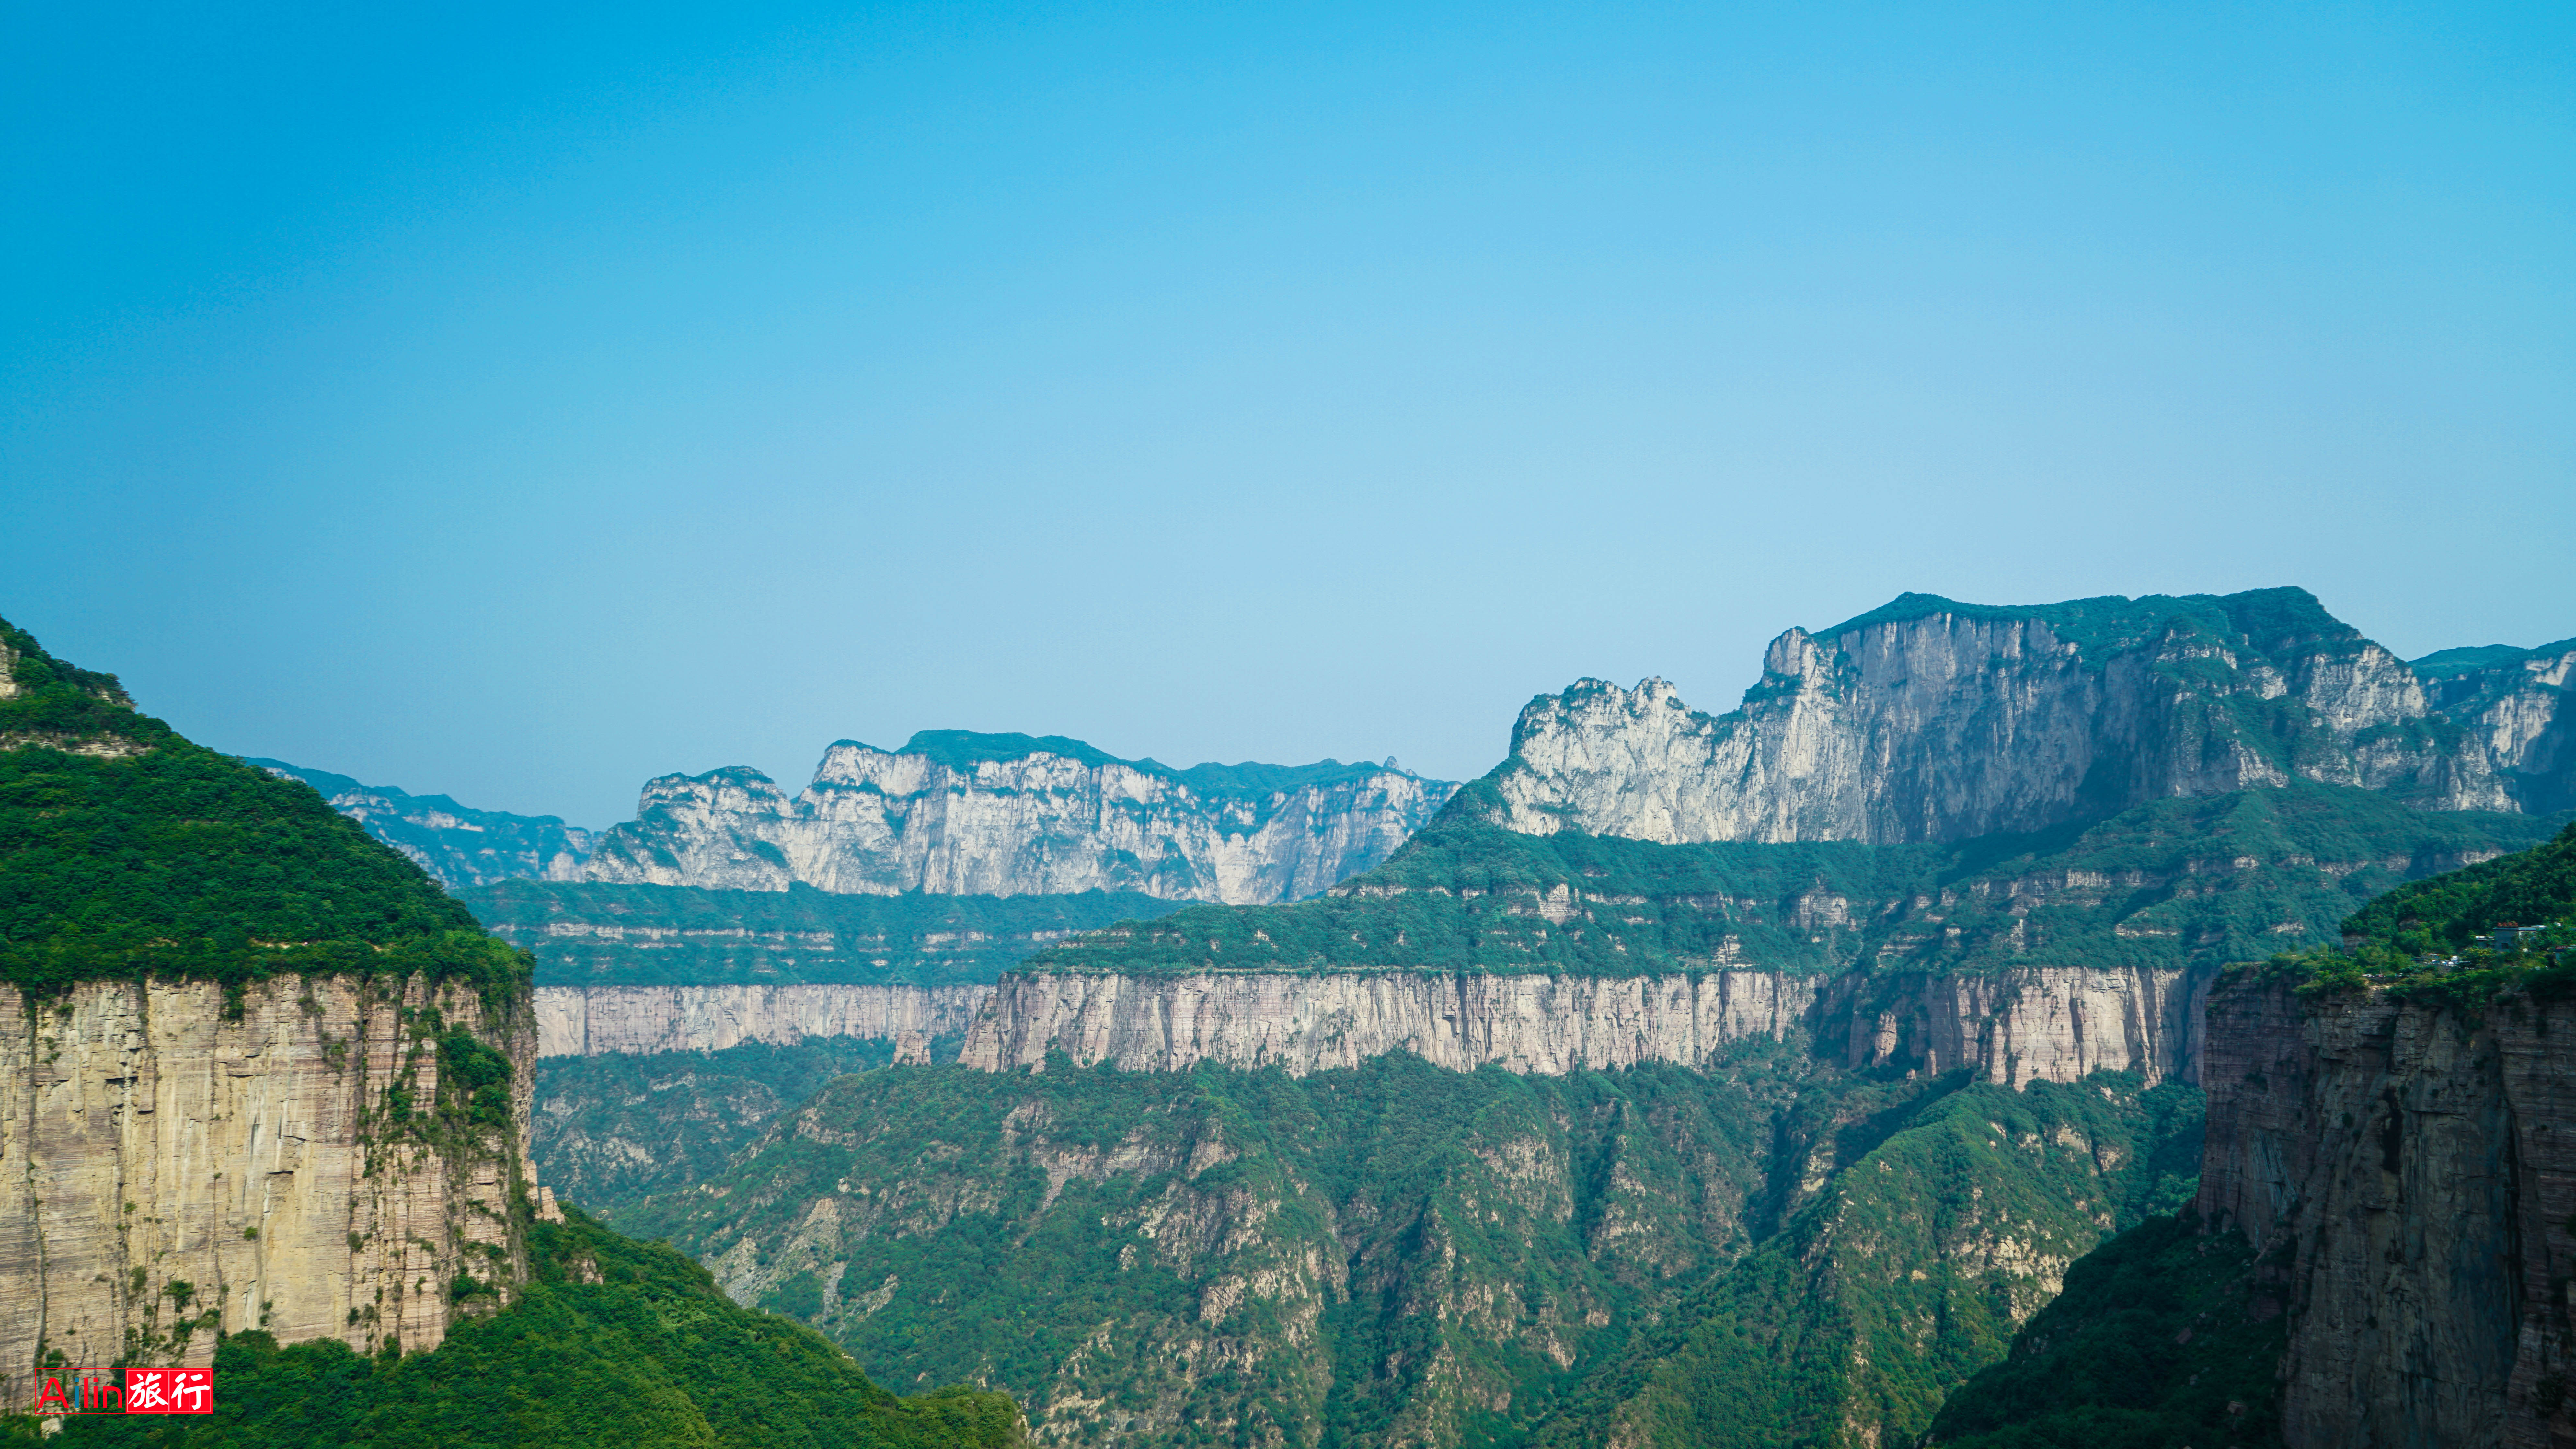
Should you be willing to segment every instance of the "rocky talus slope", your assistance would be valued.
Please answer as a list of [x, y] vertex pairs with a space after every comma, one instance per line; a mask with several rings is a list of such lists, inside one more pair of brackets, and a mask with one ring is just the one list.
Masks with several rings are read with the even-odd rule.
[[[518, 1196], [534, 1187], [524, 1137], [536, 1040], [524, 1011], [493, 1020], [477, 992], [420, 983], [284, 977], [246, 989], [238, 1015], [226, 1011], [222, 986], [201, 981], [94, 982], [42, 1001], [0, 989], [0, 1363], [24, 1366], [52, 1353], [71, 1363], [211, 1362], [217, 1334], [261, 1329], [284, 1341], [335, 1336], [364, 1351], [398, 1341], [407, 1351], [436, 1347], [456, 1318], [506, 1303], [527, 1273]], [[467, 1033], [506, 1074], [506, 1112], [476, 1115], [442, 1073], [459, 1060], [448, 1033]], [[459, 1277], [491, 1290], [459, 1300]]]
[[1388, 1052], [1406, 1052], [1458, 1072], [1487, 1066], [1548, 1075], [1658, 1063], [1697, 1068], [1749, 1040], [1811, 1043], [1817, 1055], [1849, 1069], [1897, 1068], [1931, 1074], [1969, 1067], [1978, 1079], [2016, 1087], [2032, 1081], [2072, 1082], [2098, 1070], [2135, 1072], [2149, 1085], [2171, 1076], [2190, 1081], [2196, 1067], [2201, 998], [2211, 973], [2145, 969], [2027, 968], [1977, 978], [1897, 972], [1826, 977], [1753, 970], [1645, 977], [1355, 973], [1292, 975], [1256, 972], [1137, 976], [1012, 973], [968, 1030], [960, 1062], [987, 1070], [1042, 1068], [1051, 1052], [1062, 1051], [1077, 1065], [1110, 1064], [1124, 1070], [1186, 1071], [1205, 1061], [1243, 1068], [1279, 1067], [1294, 1075], [1351, 1067]]
[[359, 822], [372, 836], [404, 854], [451, 891], [517, 878], [572, 880], [590, 851], [594, 833], [550, 815], [534, 817], [469, 808], [444, 795], [415, 796], [395, 787], [366, 785], [350, 777], [270, 759], [252, 758], [247, 763], [312, 786], [339, 812]]
[[2109, 598], [2019, 609], [1987, 608], [1916, 594], [1814, 636], [1795, 628], [1774, 641], [1741, 709], [1718, 717], [1692, 711], [1659, 679], [1626, 691], [1595, 679], [1531, 702], [1514, 729], [1511, 758], [1483, 786], [1479, 807], [1493, 821], [1532, 834], [1568, 830], [1656, 841], [1944, 841], [2049, 828], [2154, 800], [2310, 781], [2389, 792], [2427, 809], [2543, 812], [2567, 806], [2576, 771], [2565, 685], [2572, 649], [2452, 651], [2417, 670], [2330, 616], [2302, 589], [2277, 589], [2227, 596]]
[[1386, 766], [1200, 766], [1185, 770], [1112, 758], [1072, 740], [932, 731], [893, 752], [843, 740], [828, 750], [811, 784], [792, 799], [760, 772], [739, 768], [648, 781], [636, 820], [603, 833], [581, 879], [776, 891], [798, 882], [836, 893], [994, 895], [1129, 891], [1166, 899], [1254, 903], [1305, 898], [1384, 860], [1443, 804], [1456, 787]]
[[2376, 992], [2319, 1000], [2296, 997], [2285, 984], [2242, 981], [2212, 997], [2206, 1069], [2211, 1121], [2198, 1205], [2203, 1218], [2241, 1232], [2280, 1262], [2277, 1292], [2291, 1316], [2281, 1404], [2283, 1441], [2292, 1446], [2505, 1445], [2538, 1449], [2576, 1441], [2567, 1384], [2576, 1345], [2569, 1292], [2576, 1270], [2576, 1000], [2508, 999], [2476, 1013]]

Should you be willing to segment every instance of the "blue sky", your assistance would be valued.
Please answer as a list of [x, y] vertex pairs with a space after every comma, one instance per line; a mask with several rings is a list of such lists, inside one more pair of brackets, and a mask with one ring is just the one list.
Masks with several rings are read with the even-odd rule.
[[206, 742], [505, 809], [624, 819], [645, 776], [748, 762], [800, 784], [827, 742], [947, 727], [1063, 733], [1166, 761], [1383, 757], [1454, 778], [1489, 767], [1525, 699], [1582, 675], [1672, 677], [1701, 708], [1729, 707], [1782, 627], [1827, 625], [1911, 588], [1993, 603], [2298, 584], [2399, 652], [2576, 635], [2576, 24], [2566, 6], [1360, 6], [476, 7], [18, 7], [1, 23], [0, 611]]

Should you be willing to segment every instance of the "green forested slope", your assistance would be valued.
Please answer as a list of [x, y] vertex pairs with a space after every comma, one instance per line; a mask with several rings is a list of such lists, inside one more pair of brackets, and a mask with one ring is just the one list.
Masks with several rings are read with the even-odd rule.
[[235, 984], [294, 970], [462, 978], [502, 992], [527, 979], [526, 958], [486, 935], [412, 863], [377, 844], [310, 790], [198, 746], [132, 706], [112, 676], [80, 670], [48, 656], [26, 633], [0, 623], [13, 692], [0, 700], [0, 981], [42, 991], [87, 978], [154, 973], [212, 978]]
[[2254, 1253], [2238, 1234], [2202, 1235], [2191, 1220], [2160, 1215], [2104, 1245], [2069, 1269], [2063, 1292], [2024, 1326], [2004, 1359], [1952, 1394], [1931, 1426], [1930, 1442], [1944, 1449], [2186, 1449], [2193, 1445], [2275, 1449], [2281, 1442], [2275, 1369], [2286, 1347], [2287, 1319], [2277, 1302], [2253, 1293]]
[[[537, 1066], [532, 1153], [540, 1178], [564, 1200], [578, 1202], [613, 1222], [618, 1212], [651, 1193], [677, 1191], [721, 1174], [734, 1154], [758, 1138], [780, 1113], [800, 1106], [834, 1076], [889, 1065], [895, 1044], [885, 1039], [813, 1036], [791, 1045], [746, 1043], [724, 1050], [541, 1058]], [[933, 1042], [933, 1057], [954, 1059], [955, 1041]]]
[[1910, 1433], [1924, 1427], [1944, 1391], [1993, 1357], [2063, 1263], [2188, 1186], [2174, 1166], [2197, 1155], [2194, 1094], [2114, 1076], [2017, 1093], [1965, 1080], [1817, 1074], [1791, 1049], [1762, 1043], [1701, 1072], [1659, 1067], [1553, 1078], [1444, 1071], [1405, 1054], [1304, 1078], [1210, 1067], [1164, 1076], [1055, 1066], [1038, 1075], [895, 1067], [840, 1079], [741, 1163], [704, 1185], [625, 1209], [619, 1222], [701, 1255], [736, 1294], [816, 1324], [894, 1385], [974, 1378], [1018, 1396], [1048, 1438], [1190, 1444], [1594, 1443], [1597, 1428], [1660, 1398], [1666, 1382], [1639, 1368], [1679, 1353], [1731, 1364], [1709, 1346], [1740, 1329], [1788, 1346], [1779, 1372], [1736, 1380], [1691, 1426], [1726, 1443], [1855, 1416]]
[[437, 1351], [395, 1359], [362, 1358], [335, 1339], [279, 1347], [264, 1332], [230, 1336], [216, 1352], [216, 1413], [206, 1418], [80, 1417], [50, 1442], [64, 1446], [168, 1446], [172, 1449], [304, 1449], [318, 1445], [362, 1444], [391, 1449], [588, 1449], [592, 1446], [741, 1446], [752, 1449], [1003, 1449], [1023, 1442], [1015, 1407], [1000, 1395], [959, 1389], [900, 1399], [871, 1383], [845, 1354], [809, 1331], [774, 1316], [740, 1308], [715, 1290], [704, 1270], [664, 1246], [636, 1243], [573, 1216], [564, 1225], [534, 1224], [530, 1237], [533, 1280], [524, 1299], [499, 1315], [460, 1322]]
[[1666, 845], [1570, 833], [1533, 837], [1477, 823], [1474, 802], [1464, 795], [1386, 864], [1313, 901], [1278, 907], [1191, 907], [1152, 923], [1091, 934], [1031, 958], [1030, 969], [1085, 972], [1384, 969], [1625, 975], [1737, 965], [1819, 972], [1867, 966], [1977, 972], [2017, 965], [2205, 967], [2331, 940], [2342, 920], [2375, 894], [2499, 849], [2518, 849], [2549, 837], [2560, 822], [2510, 814], [2421, 812], [2368, 790], [2301, 784], [2208, 797], [2159, 800], [2080, 828], [1941, 846], [1873, 846], [1849, 842]]
[[2542, 927], [2576, 923], [2576, 825], [2541, 845], [2429, 880], [2396, 888], [2354, 913], [2345, 932], [2409, 953], [2464, 950], [2476, 944], [2476, 938], [2501, 926]]
[[[471, 981], [510, 1012], [527, 1010], [529, 958], [485, 932], [411, 863], [332, 810], [313, 790], [206, 750], [133, 708], [113, 679], [56, 661], [24, 633], [0, 624], [8, 688], [0, 691], [0, 972], [10, 987], [39, 994], [95, 978], [193, 974], [236, 985], [279, 974], [425, 975]], [[522, 1299], [488, 1316], [460, 1316], [440, 1349], [402, 1359], [363, 1360], [336, 1339], [278, 1347], [263, 1333], [238, 1334], [218, 1344], [218, 1411], [210, 1418], [73, 1418], [54, 1443], [299, 1446], [348, 1442], [400, 1446], [547, 1445], [1002, 1446], [1018, 1442], [1016, 1408], [998, 1395], [962, 1392], [899, 1400], [872, 1385], [846, 1355], [804, 1329], [730, 1303], [688, 1260], [580, 1220], [552, 1226], [523, 1220], [536, 1279]], [[431, 1012], [407, 1025], [437, 1037], [441, 1067], [439, 1107], [488, 1128], [509, 1128], [508, 1060]], [[0, 1432], [38, 1438], [37, 1424], [18, 1417]], [[58, 1200], [47, 1213], [75, 1221], [83, 1204]]]
[[2002, 1355], [2017, 1323], [2052, 1298], [2061, 1272], [2114, 1231], [2185, 1201], [2197, 1180], [2199, 1093], [2176, 1083], [2141, 1094], [2127, 1081], [2104, 1073], [2077, 1085], [2035, 1084], [2020, 1092], [1981, 1083], [1907, 1104], [1895, 1128], [1857, 1154], [1771, 1237], [1587, 1378], [1538, 1438], [1562, 1449], [1605, 1442], [1762, 1449], [1859, 1443], [1906, 1444], [1927, 1427], [1948, 1392]]

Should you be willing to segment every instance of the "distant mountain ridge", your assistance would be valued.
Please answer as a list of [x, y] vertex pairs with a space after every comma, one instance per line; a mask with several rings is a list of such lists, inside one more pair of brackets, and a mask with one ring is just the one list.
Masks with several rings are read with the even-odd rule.
[[312, 785], [326, 800], [455, 892], [515, 879], [777, 891], [797, 883], [840, 894], [1026, 895], [1109, 891], [1170, 900], [1270, 901], [1308, 897], [1381, 862], [1458, 789], [1385, 763], [1165, 765], [1152, 759], [1125, 760], [1071, 737], [928, 729], [892, 752], [844, 739], [828, 750], [811, 787], [792, 799], [761, 771], [741, 766], [647, 781], [635, 821], [596, 832], [550, 817], [474, 809], [442, 794], [420, 795], [270, 758], [245, 763]]
[[2442, 651], [2415, 668], [2330, 615], [2306, 590], [2283, 587], [2222, 596], [2109, 597], [2030, 607], [1993, 607], [1911, 593], [1817, 635], [1793, 627], [1769, 645], [1762, 678], [1737, 710], [1717, 717], [1689, 709], [1666, 681], [1648, 678], [1631, 691], [1592, 678], [1532, 701], [1516, 722], [1511, 757], [1461, 800], [1491, 822], [1534, 835], [1566, 830], [1662, 842], [1853, 840], [1887, 844], [1954, 841], [2094, 820], [2151, 800], [2305, 781], [2377, 790], [2424, 809], [2544, 813], [2576, 803], [2576, 743], [2565, 698], [2576, 644]]
[[798, 883], [844, 894], [1018, 895], [1122, 890], [1172, 900], [1265, 904], [1309, 897], [1384, 861], [1457, 790], [1454, 783], [1428, 780], [1390, 764], [1201, 765], [1179, 770], [1151, 760], [1123, 760], [1071, 739], [932, 730], [891, 752], [846, 739], [828, 749], [809, 787], [791, 798], [763, 773], [743, 766], [647, 782], [636, 820], [603, 832], [577, 878], [595, 882], [777, 891]]
[[470, 808], [445, 795], [413, 795], [394, 787], [366, 785], [350, 777], [266, 758], [249, 758], [244, 763], [311, 785], [337, 810], [362, 824], [379, 840], [406, 855], [451, 891], [518, 878], [569, 880], [590, 851], [594, 833], [553, 816], [536, 817]]

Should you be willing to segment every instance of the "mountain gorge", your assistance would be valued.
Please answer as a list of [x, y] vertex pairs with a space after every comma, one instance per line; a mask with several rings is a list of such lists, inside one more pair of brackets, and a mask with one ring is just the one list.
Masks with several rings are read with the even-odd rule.
[[1870, 1444], [1909, 1442], [2052, 1301], [2073, 1266], [2115, 1233], [2148, 1231], [2194, 1201], [2210, 996], [2228, 963], [2323, 947], [2383, 892], [2550, 839], [2558, 684], [2540, 653], [2471, 661], [2472, 684], [2439, 687], [2288, 590], [2217, 600], [2113, 600], [2008, 612], [1909, 598], [1837, 632], [1836, 653], [1794, 634], [1741, 713], [1711, 721], [1657, 695], [1582, 684], [1525, 711], [1506, 764], [1466, 788], [1388, 862], [1297, 905], [1202, 904], [1066, 939], [1011, 968], [953, 1050], [845, 1078], [797, 1112], [773, 1114], [722, 1174], [692, 1190], [627, 1197], [616, 1219], [685, 1244], [738, 1296], [814, 1322], [890, 1380], [973, 1372], [1020, 1398], [1039, 1438], [1067, 1442]]
[[[423, 798], [299, 785], [198, 750], [129, 711], [110, 681], [38, 659], [46, 704], [1, 719], [0, 908], [27, 1044], [12, 1115], [31, 1234], [0, 1254], [91, 1279], [44, 1290], [151, 1352], [217, 1353], [262, 1385], [330, 1373], [416, 1443], [424, 1394], [576, 1433], [526, 1375], [513, 1345], [615, 1344], [717, 1387], [656, 1389], [712, 1443], [763, 1437], [753, 1364], [793, 1363], [795, 1414], [850, 1394], [857, 1442], [1431, 1449], [1678, 1445], [2553, 1443], [2565, 1426], [2564, 1168], [2557, 957], [2558, 861], [2571, 849], [2564, 648], [2451, 651], [2406, 665], [2291, 590], [1994, 609], [1911, 595], [1831, 631], [1785, 634], [1738, 712], [1695, 715], [1662, 687], [1580, 683], [1523, 711], [1502, 765], [1460, 788], [1373, 766], [1163, 768], [1055, 738], [928, 734], [893, 752], [843, 742], [796, 798], [748, 771], [665, 779], [578, 864], [439, 891], [367, 836]], [[298, 824], [275, 873], [192, 867], [213, 781]], [[131, 858], [60, 804], [123, 784], [165, 791]], [[132, 859], [193, 883], [98, 887], [90, 861]], [[237, 903], [233, 879], [299, 881], [266, 916]], [[192, 1302], [218, 1314], [153, 1348]], [[392, 1181], [410, 1227], [374, 1226]]]

